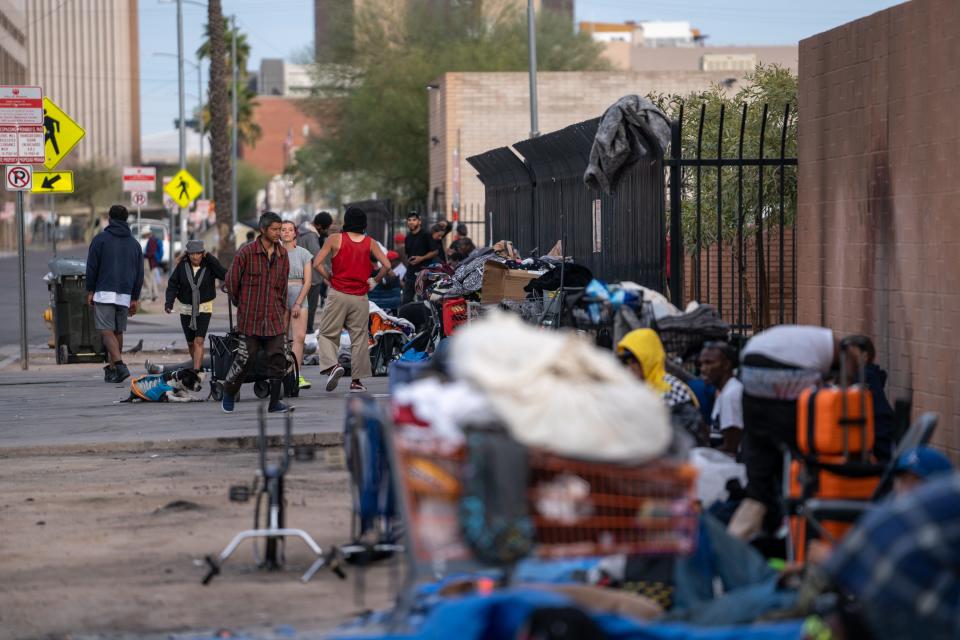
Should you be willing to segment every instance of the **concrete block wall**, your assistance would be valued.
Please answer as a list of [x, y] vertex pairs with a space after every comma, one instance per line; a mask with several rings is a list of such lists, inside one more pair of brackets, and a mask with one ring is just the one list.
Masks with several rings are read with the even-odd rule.
[[798, 303], [801, 322], [826, 325], [842, 333], [861, 332], [874, 337], [880, 364], [890, 371], [890, 397], [912, 389], [915, 413], [934, 410], [942, 417], [934, 441], [960, 461], [960, 332], [960, 163], [955, 159], [960, 142], [960, 79], [955, 62], [960, 59], [960, 4], [955, 0], [912, 0], [800, 42], [798, 250]]

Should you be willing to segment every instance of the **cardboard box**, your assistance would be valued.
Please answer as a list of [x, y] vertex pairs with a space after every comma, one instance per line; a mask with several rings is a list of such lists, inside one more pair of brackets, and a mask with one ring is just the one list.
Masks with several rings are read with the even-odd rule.
[[500, 263], [489, 261], [484, 265], [484, 274], [481, 289], [481, 300], [483, 304], [497, 303], [504, 299], [522, 299], [526, 297], [524, 286], [530, 281], [542, 275], [543, 271], [530, 271], [510, 269]]

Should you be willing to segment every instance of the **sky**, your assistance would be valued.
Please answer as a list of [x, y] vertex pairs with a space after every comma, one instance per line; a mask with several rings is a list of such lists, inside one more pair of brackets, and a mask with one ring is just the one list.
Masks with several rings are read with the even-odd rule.
[[[622, 22], [628, 20], [685, 20], [708, 36], [707, 43], [713, 45], [753, 45], [794, 44], [804, 38], [897, 4], [902, 0], [716, 0], [575, 0], [576, 20]], [[139, 0], [142, 133], [146, 135], [171, 130], [178, 111], [176, 58], [154, 55], [155, 53], [177, 53], [176, 9], [174, 4], [153, 0]], [[247, 34], [251, 47], [251, 70], [258, 69], [261, 58], [282, 58], [296, 62], [313, 45], [313, 0], [223, 0], [224, 15], [236, 14], [239, 28]], [[203, 0], [195, 0], [198, 4], [184, 4], [184, 49], [187, 59], [195, 61], [195, 53], [202, 40], [206, 9], [197, 5]], [[197, 102], [197, 76], [194, 68], [185, 64], [187, 114]], [[204, 93], [208, 71], [205, 62], [203, 68]]]

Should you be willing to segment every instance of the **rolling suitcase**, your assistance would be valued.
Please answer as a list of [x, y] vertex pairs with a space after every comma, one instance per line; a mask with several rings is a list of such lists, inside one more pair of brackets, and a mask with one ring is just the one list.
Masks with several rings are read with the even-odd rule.
[[[228, 300], [229, 331], [224, 336], [209, 334], [210, 368], [210, 396], [217, 401], [222, 399], [224, 389], [223, 385], [235, 358], [240, 342], [239, 334], [234, 328], [232, 309], [232, 303]], [[297, 397], [299, 393], [299, 366], [290, 347], [290, 341], [286, 341], [284, 350], [287, 363], [285, 374], [282, 380], [283, 397]], [[262, 399], [269, 397], [269, 378], [266, 371], [266, 364], [260, 351], [251, 370], [244, 379], [244, 383], [254, 383], [254, 395]]]
[[[797, 446], [800, 458], [791, 462], [789, 472], [789, 499], [800, 506], [808, 499], [831, 500], [870, 500], [879, 482], [879, 472], [872, 455], [874, 443], [874, 416], [872, 396], [866, 384], [863, 365], [858, 368], [858, 382], [854, 385], [847, 385], [846, 365], [847, 359], [846, 347], [841, 343], [841, 384], [804, 390], [797, 401]], [[810, 535], [808, 519], [800, 514], [791, 517], [790, 525], [797, 559], [803, 562]], [[821, 533], [835, 540], [841, 539], [852, 526], [849, 521], [817, 520]]]

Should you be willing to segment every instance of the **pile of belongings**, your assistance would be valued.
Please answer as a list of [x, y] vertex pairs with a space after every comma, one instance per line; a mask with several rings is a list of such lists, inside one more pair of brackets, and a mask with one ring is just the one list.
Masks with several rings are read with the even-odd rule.
[[435, 265], [424, 270], [419, 274], [416, 286], [417, 293], [421, 298], [438, 300], [444, 298], [473, 296], [481, 290], [485, 264], [489, 261], [493, 261], [512, 269], [539, 271], [549, 269], [559, 263], [558, 259], [546, 257], [522, 259], [510, 241], [500, 240], [493, 247], [478, 249], [468, 258], [458, 264], [454, 270], [449, 264]]
[[656, 328], [666, 352], [683, 360], [696, 356], [706, 341], [726, 340], [730, 331], [730, 325], [722, 319], [716, 308], [712, 305], [691, 303], [686, 312], [662, 317], [656, 320]]
[[[410, 321], [389, 314], [375, 303], [369, 300], [369, 312], [368, 339], [371, 349], [371, 357], [374, 358], [374, 351], [383, 341], [385, 336], [400, 348], [416, 333], [414, 325]], [[317, 353], [318, 330], [305, 335], [304, 350], [304, 365], [319, 365], [319, 357]], [[351, 342], [348, 332], [344, 330], [341, 334], [338, 355], [338, 362], [349, 372], [351, 353]]]
[[448, 367], [455, 384], [445, 385], [441, 393], [435, 380], [421, 380], [398, 390], [394, 403], [411, 407], [414, 413], [452, 441], [461, 441], [465, 420], [482, 422], [496, 418], [516, 441], [564, 456], [597, 460], [638, 463], [659, 457], [669, 448], [672, 436], [669, 417], [661, 399], [622, 367], [611, 353], [595, 348], [586, 338], [571, 332], [545, 332], [526, 324], [511, 314], [497, 313], [467, 327], [451, 341]]
[[[365, 615], [335, 632], [331, 637], [476, 639], [525, 637], [544, 620], [550, 628], [560, 621], [578, 637], [635, 639], [794, 640], [800, 637], [801, 620], [732, 627], [699, 627], [670, 621], [664, 605], [651, 593], [609, 588], [608, 578], [618, 576], [621, 584], [640, 561], [656, 561], [658, 556], [617, 556], [538, 560], [520, 554], [508, 584], [502, 583], [494, 564], [479, 555], [476, 539], [471, 538], [476, 469], [503, 464], [491, 486], [498, 490], [520, 481], [526, 488], [526, 462], [515, 448], [476, 448], [477, 441], [491, 444], [504, 429], [510, 440], [534, 451], [544, 451], [569, 459], [626, 467], [649, 463], [672, 456], [673, 434], [665, 405], [659, 397], [625, 370], [610, 352], [597, 348], [577, 333], [541, 331], [506, 313], [494, 313], [457, 333], [450, 341], [449, 358], [430, 375], [396, 388], [392, 400], [395, 430], [415, 453], [410, 481], [451, 496], [454, 481], [444, 462], [453, 458], [423, 458], [422, 452], [466, 450], [459, 502], [446, 502], [421, 493], [405, 530], [430, 553], [415, 556], [414, 578], [395, 610]], [[529, 494], [541, 518], [548, 500], [554, 500], [558, 518], [588, 518], [578, 512], [566, 514], [562, 508], [584, 504], [567, 498], [583, 492], [579, 471], [566, 470]], [[665, 565], [669, 575], [683, 575], [718, 557], [710, 551], [723, 529], [717, 524], [704, 526], [688, 556], [670, 556]], [[738, 555], [729, 557], [740, 575], [755, 574], [772, 584], [776, 573], [745, 544], [750, 563]], [[460, 558], [452, 553], [456, 544], [468, 544], [482, 564], [447, 566], [436, 558]], [[700, 608], [698, 600], [680, 601], [693, 610], [721, 611], [732, 624], [741, 621], [715, 600]], [[511, 522], [514, 535], [497, 538], [497, 546], [509, 547], [523, 532], [522, 522]], [[528, 501], [526, 490], [497, 492], [504, 503]], [[702, 581], [714, 595], [719, 587], [710, 574]], [[756, 611], [735, 613], [755, 620]], [[681, 597], [692, 597], [692, 584]]]

